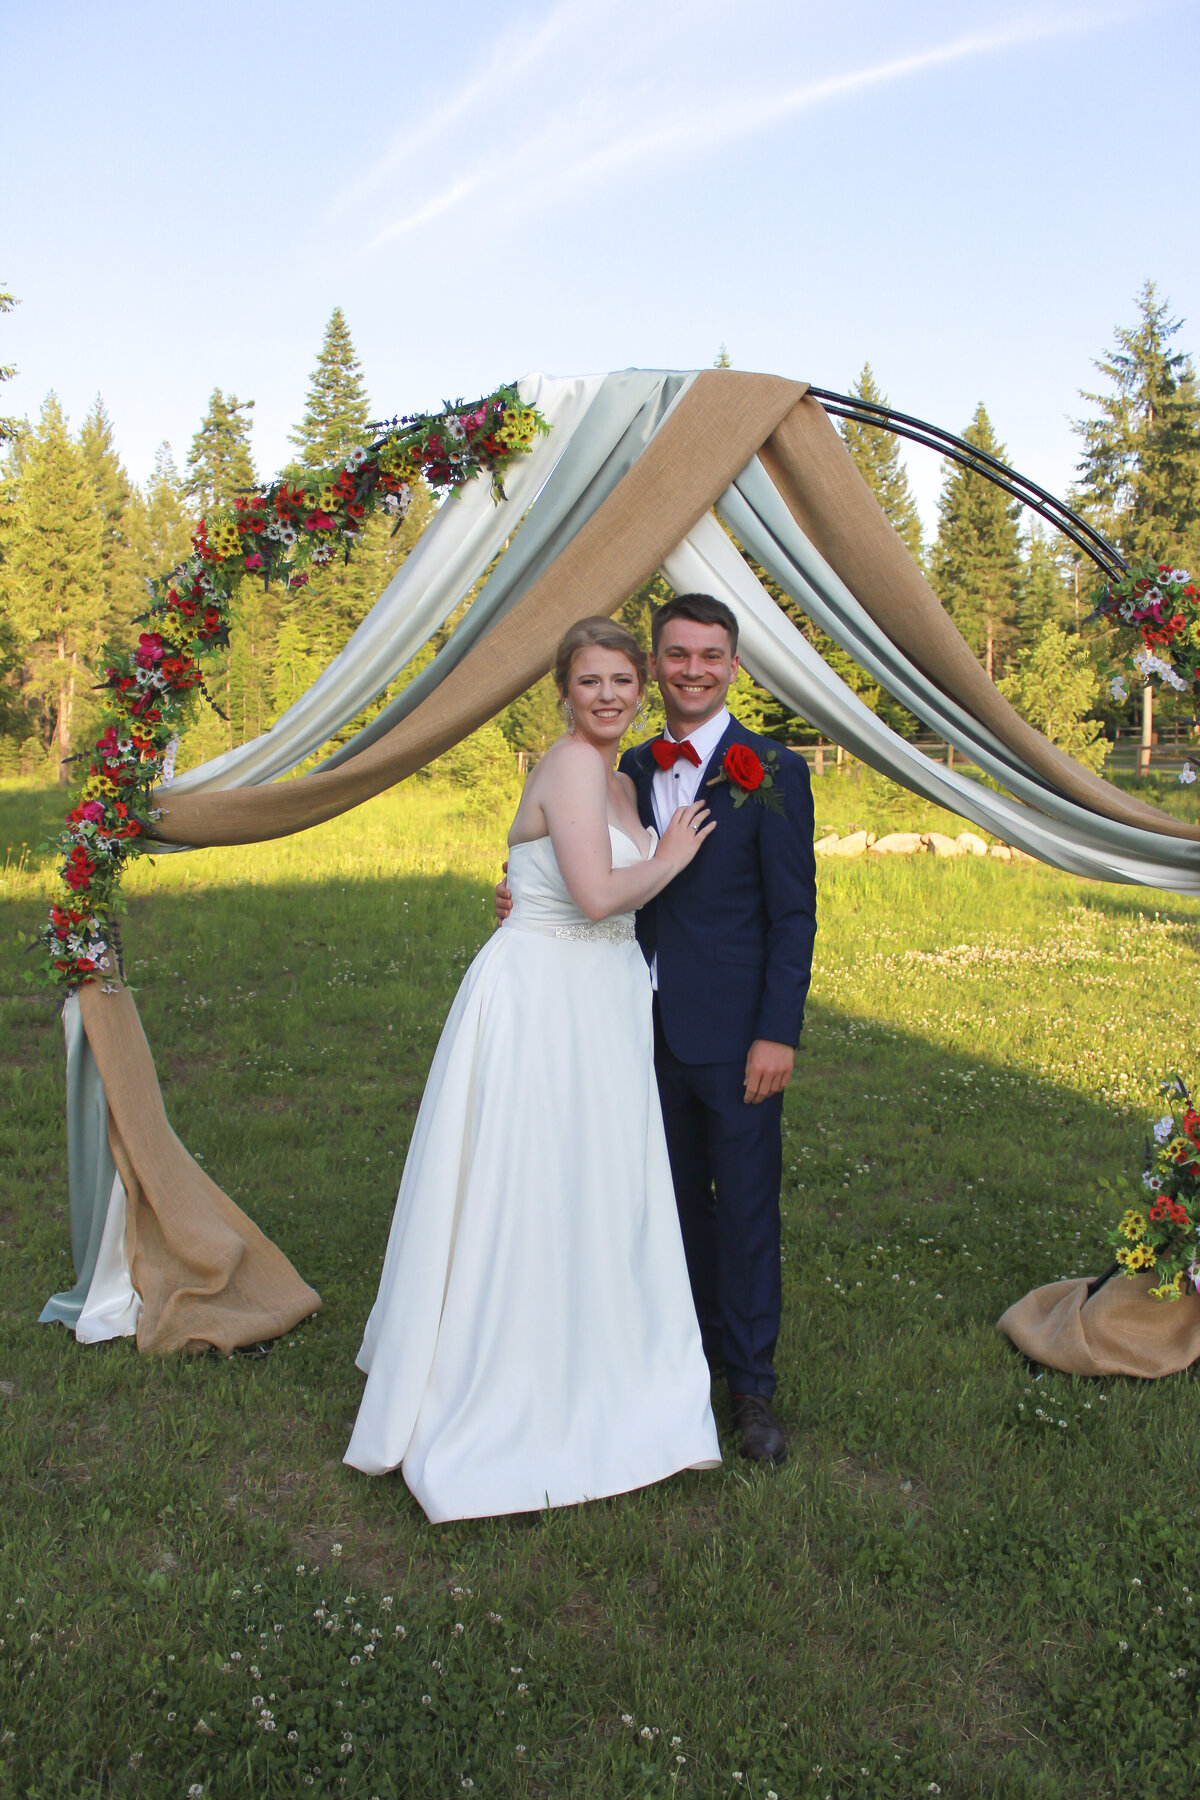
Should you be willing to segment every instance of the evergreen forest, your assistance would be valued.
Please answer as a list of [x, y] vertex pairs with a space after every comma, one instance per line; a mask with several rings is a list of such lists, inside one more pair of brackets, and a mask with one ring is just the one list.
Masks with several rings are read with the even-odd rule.
[[[275, 473], [256, 469], [250, 441], [254, 402], [215, 386], [181, 466], [165, 441], [144, 484], [132, 480], [121, 459], [114, 424], [100, 396], [75, 426], [52, 391], [34, 420], [0, 416], [0, 772], [69, 782], [71, 758], [87, 745], [99, 717], [95, 670], [105, 640], [127, 639], [145, 602], [145, 582], [186, 555], [195, 519]], [[1082, 631], [1098, 576], [1094, 568], [997, 487], [963, 466], [946, 463], [934, 541], [926, 541], [897, 437], [848, 420], [842, 427], [848, 450], [890, 521], [988, 672], [1031, 723], [1093, 767], [1101, 766], [1115, 737], [1137, 734], [1144, 705], [1168, 722], [1190, 702], [1137, 692], [1118, 702], [1100, 677], [1104, 636]], [[1068, 500], [1131, 557], [1157, 555], [1193, 569], [1200, 565], [1200, 407], [1192, 358], [1178, 343], [1182, 322], [1147, 281], [1109, 349], [1096, 358], [1097, 389], [1080, 395], [1078, 476]], [[438, 498], [425, 488], [394, 536], [390, 519], [373, 519], [354, 558], [319, 572], [305, 588], [284, 592], [243, 584], [229, 649], [208, 680], [223, 716], [200, 704], [184, 738], [177, 766], [183, 769], [261, 734], [304, 692], [365, 616], [432, 517]], [[291, 434], [291, 478], [325, 466], [369, 438], [372, 404], [344, 313], [335, 306], [320, 343], [301, 419]], [[467, 786], [539, 754], [562, 727], [548, 676], [442, 763], [444, 772]], [[777, 600], [849, 685], [894, 728], [913, 738], [922, 728], [767, 581]], [[743, 673], [731, 701], [745, 724], [797, 745], [815, 740], [812, 730]], [[982, 399], [968, 422], [950, 422], [971, 445], [1008, 460]], [[668, 591], [656, 576], [624, 606], [624, 620], [647, 642], [651, 609]], [[431, 658], [457, 622], [458, 615], [346, 735], [382, 706]], [[864, 401], [888, 402], [868, 361], [851, 390]], [[0, 330], [17, 297], [0, 290]], [[715, 366], [732, 366], [724, 345]], [[0, 384], [15, 371], [0, 363]]]

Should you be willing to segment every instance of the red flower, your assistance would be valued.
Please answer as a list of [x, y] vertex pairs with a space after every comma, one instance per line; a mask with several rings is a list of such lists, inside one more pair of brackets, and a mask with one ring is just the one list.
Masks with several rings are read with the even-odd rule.
[[245, 558], [245, 565], [246, 569], [252, 571], [261, 569], [264, 565], [264, 559], [261, 553], [255, 553]]
[[305, 518], [304, 523], [305, 529], [310, 531], [331, 530], [334, 526], [334, 519], [327, 513], [320, 511], [315, 511]]
[[724, 772], [730, 781], [747, 792], [752, 792], [760, 786], [764, 775], [763, 765], [748, 745], [734, 743], [727, 751], [722, 764]]
[[1166, 1200], [1160, 1200], [1153, 1205], [1150, 1209], [1149, 1216], [1152, 1221], [1157, 1222], [1162, 1220], [1166, 1216], [1167, 1204]]

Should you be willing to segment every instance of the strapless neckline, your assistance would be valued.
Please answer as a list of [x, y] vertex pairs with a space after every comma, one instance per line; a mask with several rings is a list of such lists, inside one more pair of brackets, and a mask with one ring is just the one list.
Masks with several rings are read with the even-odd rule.
[[[622, 838], [636, 850], [641, 861], [649, 860], [649, 855], [640, 849], [636, 840], [621, 828], [609, 822], [608, 827], [609, 831]], [[549, 842], [550, 838], [548, 833], [534, 839], [523, 840], [516, 844], [507, 846], [510, 856], [518, 850]], [[657, 833], [650, 828], [642, 828], [654, 840], [649, 847], [650, 853], [657, 847], [658, 840]]]

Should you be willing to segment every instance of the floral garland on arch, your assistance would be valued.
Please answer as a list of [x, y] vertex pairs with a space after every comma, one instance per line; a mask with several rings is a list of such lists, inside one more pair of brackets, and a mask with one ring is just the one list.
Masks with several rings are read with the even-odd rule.
[[169, 573], [147, 582], [151, 600], [136, 645], [105, 646], [98, 664], [109, 700], [104, 727], [89, 756], [84, 785], [57, 840], [63, 891], [34, 940], [45, 949], [40, 971], [49, 984], [72, 991], [84, 983], [124, 972], [116, 908], [124, 869], [134, 857], [147, 853], [149, 827], [159, 814], [149, 803], [154, 786], [171, 784], [179, 736], [198, 690], [217, 709], [205, 687], [203, 663], [228, 644], [233, 600], [242, 581], [251, 576], [297, 589], [341, 552], [348, 559], [372, 513], [382, 508], [402, 524], [419, 477], [438, 489], [455, 489], [487, 470], [496, 498], [503, 498], [503, 472], [551, 427], [536, 408], [523, 404], [515, 384], [507, 384], [471, 405], [449, 404], [438, 414], [404, 416], [372, 428], [381, 432], [368, 447], [355, 447], [342, 464], [237, 496], [232, 505], [201, 517], [192, 536], [193, 554]]
[[[1150, 561], [1131, 566], [1119, 581], [1110, 579], [1097, 591], [1088, 623], [1102, 619], [1117, 627], [1126, 643], [1132, 633], [1141, 641], [1127, 658], [1142, 684], [1153, 679], [1179, 693], [1200, 693], [1200, 588], [1193, 581], [1188, 570]], [[1111, 676], [1109, 684], [1113, 699], [1126, 701], [1129, 691], [1125, 674]], [[1197, 778], [1189, 762], [1179, 779], [1187, 784]]]

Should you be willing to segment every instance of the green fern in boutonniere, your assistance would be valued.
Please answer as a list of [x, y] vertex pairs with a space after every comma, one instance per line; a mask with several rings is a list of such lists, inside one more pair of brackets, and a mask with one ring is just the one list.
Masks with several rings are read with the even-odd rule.
[[769, 749], [761, 760], [747, 744], [735, 743], [729, 747], [723, 759], [720, 772], [707, 782], [706, 786], [725, 784], [730, 786], [735, 809], [751, 799], [775, 813], [783, 814], [786, 809], [778, 786], [779, 752]]

